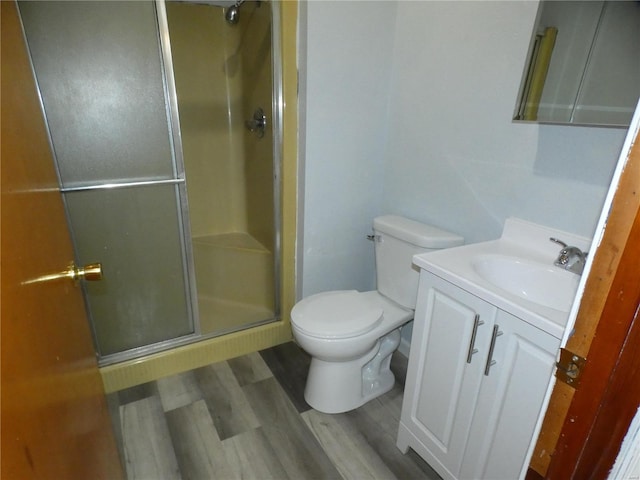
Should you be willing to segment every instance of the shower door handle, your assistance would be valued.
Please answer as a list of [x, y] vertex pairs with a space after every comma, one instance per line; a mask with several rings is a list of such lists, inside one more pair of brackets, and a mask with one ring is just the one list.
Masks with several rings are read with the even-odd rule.
[[248, 130], [257, 134], [258, 138], [263, 138], [267, 124], [267, 119], [263, 109], [259, 106], [255, 111], [251, 120], [245, 121], [245, 125]]

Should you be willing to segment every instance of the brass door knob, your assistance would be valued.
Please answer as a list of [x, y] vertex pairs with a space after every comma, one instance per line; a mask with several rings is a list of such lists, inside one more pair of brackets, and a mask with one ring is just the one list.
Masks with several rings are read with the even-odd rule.
[[76, 281], [82, 279], [88, 281], [98, 281], [102, 280], [102, 266], [100, 262], [88, 264], [83, 267], [77, 267], [73, 264], [70, 265], [69, 270], [71, 278]]
[[103, 279], [102, 268], [102, 264], [98, 262], [85, 265], [84, 267], [77, 267], [74, 262], [69, 264], [66, 270], [56, 273], [43, 275], [36, 278], [20, 282], [24, 285], [52, 281], [62, 279], [70, 279], [77, 283], [78, 281], [82, 279], [86, 281], [99, 281]]

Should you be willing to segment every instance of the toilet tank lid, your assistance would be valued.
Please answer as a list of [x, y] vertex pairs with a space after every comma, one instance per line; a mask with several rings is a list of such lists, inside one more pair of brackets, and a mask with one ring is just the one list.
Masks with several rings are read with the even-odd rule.
[[463, 237], [453, 233], [403, 217], [395, 215], [383, 215], [375, 218], [373, 224], [375, 232], [387, 234], [422, 248], [447, 248], [462, 245], [464, 241]]

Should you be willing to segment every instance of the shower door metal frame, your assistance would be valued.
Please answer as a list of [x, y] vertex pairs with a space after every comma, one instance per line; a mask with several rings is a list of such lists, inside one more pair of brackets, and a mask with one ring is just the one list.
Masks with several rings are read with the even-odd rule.
[[193, 333], [155, 343], [134, 348], [99, 358], [99, 365], [104, 366], [144, 356], [180, 346], [189, 344], [201, 339], [201, 332], [198, 309], [197, 294], [192, 245], [190, 241], [191, 235], [187, 194], [180, 125], [177, 103], [177, 98], [170, 45], [168, 25], [164, 0], [153, 0], [155, 13], [160, 57], [162, 68], [162, 77], [165, 99], [165, 105], [173, 163], [174, 179], [139, 182], [133, 182], [126, 184], [109, 184], [97, 188], [116, 188], [120, 187], [171, 184], [175, 184], [181, 249], [183, 260], [183, 277], [185, 281], [185, 294], [189, 319], [193, 328]]
[[192, 246], [190, 240], [191, 234], [182, 145], [180, 125], [177, 104], [177, 98], [170, 45], [168, 25], [164, 0], [153, 0], [154, 5], [161, 63], [165, 102], [171, 149], [173, 160], [174, 180], [163, 180], [144, 182], [132, 182], [131, 184], [107, 185], [101, 188], [170, 184], [175, 184], [179, 216], [178, 220], [179, 226], [181, 250], [183, 258], [183, 276], [185, 280], [185, 292], [188, 315], [194, 331], [190, 334], [139, 347], [99, 358], [99, 365], [103, 366], [144, 356], [194, 342], [201, 338], [201, 331], [198, 310], [197, 295]]
[[187, 241], [190, 236], [190, 227], [185, 175], [175, 84], [169, 40], [169, 34], [164, 0], [153, 0], [160, 59], [162, 70], [162, 78], [172, 160], [174, 179], [124, 182], [105, 184], [88, 187], [75, 187], [61, 190], [63, 193], [74, 191], [167, 185], [175, 185], [180, 241], [187, 312], [188, 318], [192, 326], [193, 332], [185, 335], [107, 355], [98, 358], [99, 365], [104, 366], [144, 356], [197, 341], [201, 336], [197, 300], [195, 273], [193, 267], [193, 255], [191, 242]]
[[282, 240], [282, 159], [284, 97], [283, 86], [282, 43], [281, 9], [280, 0], [271, 0], [267, 2], [271, 7], [271, 25], [272, 85], [272, 133], [273, 153], [274, 221], [274, 309], [275, 320], [279, 320], [281, 316], [282, 274], [281, 262]]
[[194, 329], [194, 337], [200, 338], [201, 334], [197, 297], [197, 288], [191, 240], [191, 232], [184, 162], [178, 107], [177, 94], [174, 75], [167, 16], [164, 0], [155, 0], [158, 29], [164, 77], [165, 94], [168, 101], [167, 110], [170, 126], [175, 163], [177, 174], [182, 180], [179, 188], [182, 235], [181, 240], [185, 257], [184, 264], [185, 279], [189, 287], [189, 303]]

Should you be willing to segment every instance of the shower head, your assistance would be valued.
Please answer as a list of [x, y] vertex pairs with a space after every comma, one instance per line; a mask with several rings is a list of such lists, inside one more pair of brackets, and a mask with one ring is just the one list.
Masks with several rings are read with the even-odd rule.
[[225, 18], [228, 23], [232, 25], [238, 24], [239, 18], [239, 10], [240, 6], [245, 0], [238, 0], [235, 4], [227, 8], [225, 12]]

